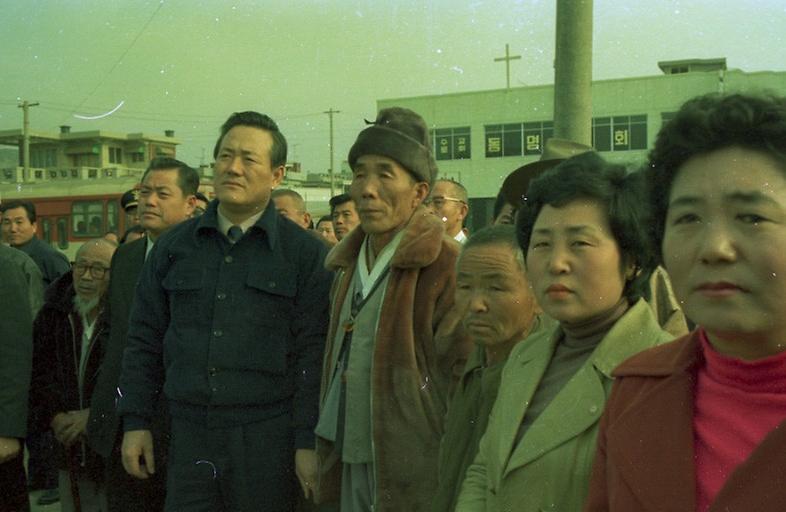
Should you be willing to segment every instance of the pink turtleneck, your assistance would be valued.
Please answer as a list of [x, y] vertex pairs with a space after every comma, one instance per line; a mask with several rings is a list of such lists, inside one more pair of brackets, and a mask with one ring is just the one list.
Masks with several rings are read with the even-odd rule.
[[702, 329], [700, 336], [705, 363], [699, 370], [695, 393], [695, 406], [693, 419], [697, 496], [697, 512], [705, 512], [738, 464], [744, 462], [765, 437], [786, 419], [786, 352], [755, 361], [746, 361], [726, 356], [714, 351]]

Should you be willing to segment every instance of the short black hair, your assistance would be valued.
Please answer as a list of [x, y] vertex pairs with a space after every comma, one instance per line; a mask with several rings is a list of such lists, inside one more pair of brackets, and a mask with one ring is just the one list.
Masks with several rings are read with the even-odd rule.
[[[455, 192], [456, 199], [460, 199], [463, 203], [468, 204], [468, 192], [465, 186], [459, 182], [455, 180], [448, 178], [441, 178], [434, 181], [434, 185], [440, 182], [448, 183], [452, 186]], [[433, 192], [433, 185], [430, 191]]]
[[762, 153], [772, 158], [786, 174], [786, 98], [775, 96], [762, 96], [739, 94], [726, 95], [710, 94], [688, 100], [668, 123], [658, 133], [654, 147], [650, 153], [646, 178], [652, 218], [652, 236], [658, 249], [661, 247], [672, 184], [681, 167], [693, 157], [733, 146]]
[[329, 201], [331, 216], [337, 206], [344, 204], [348, 202], [355, 202], [350, 195], [346, 193], [338, 195], [333, 196]]
[[217, 158], [222, 140], [229, 131], [236, 126], [249, 126], [267, 131], [272, 136], [272, 144], [270, 152], [270, 157], [271, 167], [276, 168], [286, 164], [287, 154], [287, 143], [286, 139], [279, 129], [276, 123], [267, 115], [252, 111], [234, 112], [221, 127], [219, 136], [214, 148], [213, 157]]
[[515, 226], [504, 224], [484, 227], [471, 235], [464, 243], [461, 248], [462, 254], [468, 250], [477, 247], [481, 247], [501, 245], [506, 246], [510, 248], [518, 264], [520, 264], [522, 272], [526, 272], [526, 267], [522, 250], [517, 240], [516, 231]]
[[5, 213], [8, 209], [23, 208], [26, 212], [27, 216], [30, 223], [35, 223], [37, 218], [36, 210], [35, 206], [32, 202], [28, 201], [20, 200], [11, 200], [0, 204], [0, 212]]
[[195, 194], [196, 199], [202, 201], [206, 202], [204, 203], [209, 203], [209, 200], [206, 195], [201, 192], [197, 191]]
[[299, 193], [294, 190], [290, 189], [274, 189], [271, 193], [271, 200], [280, 197], [291, 197], [293, 200], [298, 211], [298, 212], [305, 213], [306, 211], [306, 206], [305, 202], [303, 198]]
[[633, 277], [625, 283], [623, 295], [631, 302], [646, 294], [648, 280], [656, 265], [647, 230], [647, 212], [643, 205], [643, 191], [642, 180], [628, 175], [624, 166], [608, 163], [595, 152], [588, 152], [569, 158], [531, 182], [517, 214], [516, 226], [519, 244], [526, 255], [529, 247], [534, 224], [544, 206], [561, 207], [580, 199], [597, 201], [604, 209], [607, 215], [612, 235], [619, 247], [622, 266], [633, 265], [635, 270]]
[[177, 183], [184, 196], [196, 195], [199, 185], [199, 176], [196, 170], [185, 163], [179, 160], [169, 157], [156, 157], [151, 160], [140, 181], [143, 182], [149, 173], [154, 171], [175, 169], [178, 173]]
[[329, 222], [332, 223], [332, 217], [329, 215], [324, 215], [319, 218], [316, 224], [318, 227], [319, 223], [325, 222]]

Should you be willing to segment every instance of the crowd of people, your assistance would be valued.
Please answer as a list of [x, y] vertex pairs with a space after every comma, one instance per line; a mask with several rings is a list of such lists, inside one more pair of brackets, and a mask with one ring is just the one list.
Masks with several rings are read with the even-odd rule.
[[786, 509], [786, 286], [786, 165], [786, 97], [730, 93], [692, 98], [661, 128], [646, 164], [640, 170], [608, 162], [590, 147], [555, 137], [546, 141], [540, 159], [512, 171], [501, 185], [491, 226], [468, 231], [469, 193], [461, 183], [439, 178], [426, 123], [412, 110], [387, 107], [358, 135], [347, 156], [353, 177], [348, 193], [330, 198], [330, 215], [312, 217], [299, 193], [281, 188], [288, 143], [272, 118], [256, 112], [233, 113], [222, 126], [214, 150], [214, 200], [200, 195], [197, 171], [181, 161], [163, 157], [150, 161], [137, 190], [123, 196], [122, 206], [134, 226], [119, 240], [102, 236], [80, 246], [73, 263], [36, 237], [35, 205], [21, 201], [3, 202], [0, 301], [0, 511], [29, 511], [28, 486], [48, 490], [40, 497], [60, 501], [63, 511], [339, 511], [343, 512], [622, 511], [773, 511]]

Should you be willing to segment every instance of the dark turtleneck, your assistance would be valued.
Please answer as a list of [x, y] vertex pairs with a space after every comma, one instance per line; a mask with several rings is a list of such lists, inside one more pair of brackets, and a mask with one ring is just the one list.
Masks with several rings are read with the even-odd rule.
[[578, 370], [584, 365], [601, 341], [617, 321], [631, 307], [627, 300], [624, 296], [620, 301], [610, 308], [582, 321], [571, 324], [560, 322], [560, 337], [550, 361], [533, 396], [518, 432], [519, 440]]

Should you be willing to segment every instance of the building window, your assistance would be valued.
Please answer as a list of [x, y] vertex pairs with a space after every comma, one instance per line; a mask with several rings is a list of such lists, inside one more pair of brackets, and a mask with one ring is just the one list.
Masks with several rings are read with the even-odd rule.
[[498, 125], [485, 125], [486, 158], [508, 156], [537, 155], [542, 154], [544, 142], [553, 136], [553, 121], [521, 123]]
[[130, 153], [131, 157], [131, 161], [136, 163], [139, 162], [143, 162], [144, 160], [144, 153], [140, 152]]
[[114, 147], [109, 147], [109, 162], [118, 164], [122, 163], [122, 149]]
[[538, 155], [542, 154], [545, 141], [553, 137], [554, 128], [552, 121], [543, 121], [545, 122], [527, 123], [523, 124], [524, 148], [524, 155]]
[[647, 115], [634, 115], [632, 116], [621, 116], [593, 118], [592, 123], [592, 145], [598, 151], [613, 151], [642, 150], [647, 149]]
[[77, 201], [72, 204], [72, 230], [75, 236], [100, 236], [105, 232], [103, 218], [103, 203], [100, 201]]
[[36, 148], [31, 151], [30, 158], [30, 163], [31, 167], [43, 168], [56, 167], [57, 165], [57, 148]]
[[456, 128], [444, 128], [431, 130], [431, 136], [433, 143], [433, 148], [436, 160], [448, 160], [467, 159], [471, 158], [470, 137], [470, 127], [460, 127]]

